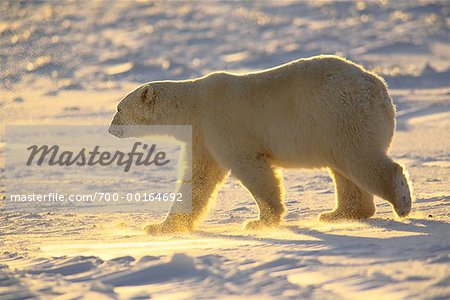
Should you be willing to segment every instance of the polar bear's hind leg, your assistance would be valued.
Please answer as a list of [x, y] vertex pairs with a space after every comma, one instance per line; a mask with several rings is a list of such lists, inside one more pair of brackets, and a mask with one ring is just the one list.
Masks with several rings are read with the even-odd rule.
[[336, 206], [334, 211], [326, 213], [320, 214], [320, 220], [328, 222], [350, 220], [359, 220], [371, 217], [375, 212], [375, 208], [372, 194], [365, 191], [360, 188], [354, 183], [343, 176], [342, 174], [335, 170], [329, 170], [334, 182], [336, 197]]
[[389, 158], [386, 154], [372, 155], [367, 154], [365, 158], [355, 158], [350, 166], [347, 167], [343, 174], [363, 189], [384, 199], [391, 203], [395, 211], [399, 217], [405, 217], [410, 213], [412, 202], [412, 198], [410, 190], [410, 183], [408, 179], [407, 172], [400, 165]]
[[395, 203], [393, 203], [396, 212], [399, 217], [404, 217], [408, 215], [411, 209], [412, 203], [412, 197], [410, 189], [410, 183], [408, 173], [400, 166], [398, 166], [394, 179], [395, 199], [394, 197]]

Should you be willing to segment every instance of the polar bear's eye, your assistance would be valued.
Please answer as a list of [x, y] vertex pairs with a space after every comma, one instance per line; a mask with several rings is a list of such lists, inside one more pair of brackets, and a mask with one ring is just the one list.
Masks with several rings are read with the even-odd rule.
[[118, 107], [117, 110], [117, 112], [121, 112], [121, 108]]

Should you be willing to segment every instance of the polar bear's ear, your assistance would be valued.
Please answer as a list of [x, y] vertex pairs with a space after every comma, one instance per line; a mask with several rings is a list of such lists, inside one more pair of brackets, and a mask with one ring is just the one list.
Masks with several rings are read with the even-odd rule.
[[156, 93], [153, 87], [149, 86], [145, 86], [142, 90], [140, 100], [145, 104], [151, 106], [155, 103], [156, 97]]

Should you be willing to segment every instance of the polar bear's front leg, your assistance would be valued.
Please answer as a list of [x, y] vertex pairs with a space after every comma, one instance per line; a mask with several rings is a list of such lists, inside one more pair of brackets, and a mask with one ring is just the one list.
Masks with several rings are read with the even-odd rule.
[[180, 183], [179, 192], [183, 194], [192, 194], [192, 202], [175, 202], [165, 220], [161, 223], [148, 225], [143, 229], [149, 234], [164, 234], [178, 232], [186, 232], [194, 230], [202, 219], [208, 212], [214, 202], [218, 190], [226, 176], [227, 171], [220, 167], [219, 165], [206, 150], [196, 148], [194, 150], [192, 166], [192, 185]]
[[320, 220], [332, 222], [334, 221], [355, 220], [365, 219], [371, 217], [375, 212], [375, 206], [373, 200], [373, 195], [361, 189], [351, 181], [346, 178], [339, 172], [335, 170], [331, 170], [330, 173], [333, 179], [335, 185], [336, 201], [336, 206], [334, 211], [326, 213], [320, 214]]
[[258, 156], [254, 158], [237, 160], [231, 170], [232, 174], [239, 179], [252, 195], [259, 208], [259, 219], [249, 221], [246, 225], [246, 229], [258, 229], [277, 226], [281, 223], [283, 215], [285, 211], [284, 203], [284, 190], [282, 186], [282, 177], [280, 172], [276, 168], [272, 167], [264, 156]]

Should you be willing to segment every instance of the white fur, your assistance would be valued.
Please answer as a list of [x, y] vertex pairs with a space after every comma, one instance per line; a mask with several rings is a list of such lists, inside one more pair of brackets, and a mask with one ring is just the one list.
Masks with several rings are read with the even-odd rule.
[[337, 205], [335, 211], [322, 215], [320, 219], [329, 221], [368, 218], [374, 214], [373, 194], [388, 200], [403, 217], [407, 214], [411, 205], [410, 197], [402, 200], [409, 192], [407, 179], [402, 181], [406, 184], [399, 189], [399, 177], [403, 176], [403, 169], [386, 155], [395, 130], [395, 110], [383, 80], [352, 62], [333, 56], [319, 56], [306, 59], [302, 59], [264, 71], [240, 75], [218, 72], [195, 80], [151, 82], [138, 88], [125, 97], [119, 105], [120, 111], [115, 115], [112, 125], [135, 124], [185, 124], [193, 126], [193, 210], [191, 214], [176, 213], [176, 206], [162, 224], [152, 225], [146, 229], [150, 232], [192, 230], [207, 212], [221, 183], [230, 170], [252, 194], [260, 210], [260, 218], [249, 223], [247, 228], [258, 228], [280, 224], [284, 212], [282, 179], [279, 168], [329, 168], [335, 182]]

